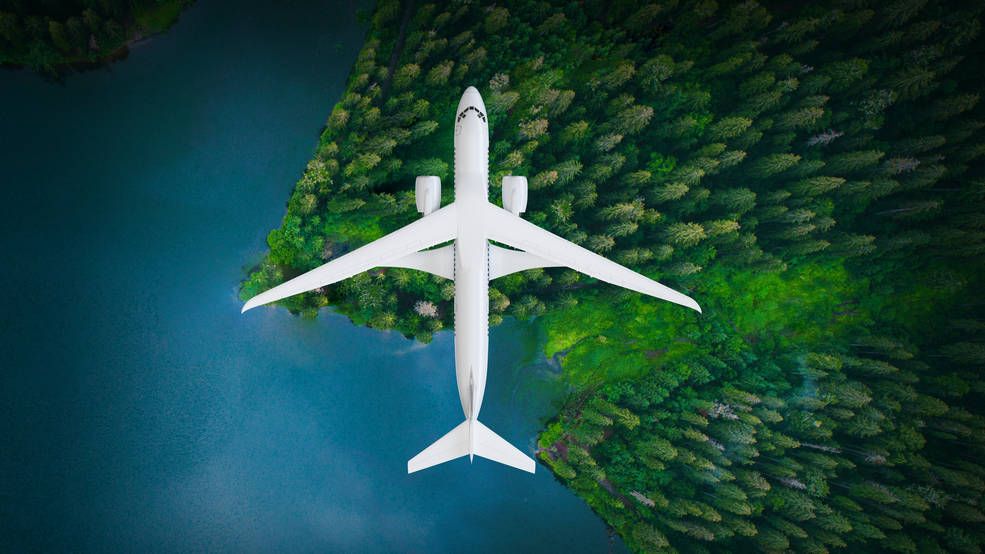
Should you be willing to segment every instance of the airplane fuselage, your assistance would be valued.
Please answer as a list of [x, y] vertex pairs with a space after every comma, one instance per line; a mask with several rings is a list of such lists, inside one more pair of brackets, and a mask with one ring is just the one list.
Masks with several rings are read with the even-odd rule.
[[[488, 357], [489, 253], [488, 239], [482, 226], [471, 224], [469, 218], [459, 218], [455, 248], [455, 340], [457, 384], [465, 419], [475, 420], [480, 410], [486, 381]], [[471, 89], [461, 98], [456, 117], [454, 143], [454, 171], [455, 202], [461, 206], [463, 213], [481, 213], [482, 205], [488, 203], [488, 126], [483, 101], [475, 89]]]
[[[346, 279], [374, 267], [410, 268], [454, 280], [456, 380], [465, 420], [408, 461], [407, 469], [410, 474], [467, 455], [471, 458], [475, 455], [531, 473], [535, 472], [536, 462], [478, 420], [487, 378], [488, 348], [489, 280], [533, 268], [568, 267], [596, 279], [701, 311], [699, 305], [691, 298], [522, 219], [527, 203], [527, 184], [525, 176], [503, 177], [503, 208], [489, 202], [489, 130], [485, 107], [478, 90], [469, 86], [458, 104], [454, 129], [454, 202], [441, 208], [439, 176], [418, 176], [414, 184], [417, 209], [424, 217], [363, 246], [251, 298], [243, 307], [243, 311]], [[451, 240], [455, 243], [441, 246]]]

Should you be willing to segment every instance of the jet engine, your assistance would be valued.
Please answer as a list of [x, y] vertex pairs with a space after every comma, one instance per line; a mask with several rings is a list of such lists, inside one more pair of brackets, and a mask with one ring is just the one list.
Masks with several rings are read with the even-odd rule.
[[527, 178], [523, 176], [504, 176], [502, 180], [502, 195], [503, 205], [505, 209], [518, 216], [526, 210], [528, 194], [528, 187]]
[[418, 212], [426, 216], [438, 209], [441, 203], [441, 185], [439, 176], [417, 176], [415, 184], [416, 205]]

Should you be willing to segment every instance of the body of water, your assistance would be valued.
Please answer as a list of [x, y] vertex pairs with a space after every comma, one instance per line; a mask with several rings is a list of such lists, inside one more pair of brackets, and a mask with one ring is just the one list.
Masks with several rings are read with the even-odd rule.
[[[241, 314], [236, 285], [265, 250], [265, 234], [279, 223], [291, 188], [312, 152], [322, 123], [339, 97], [364, 35], [353, 5], [300, 1], [224, 3], [202, 0], [187, 10], [173, 30], [136, 46], [127, 60], [54, 83], [22, 70], [0, 72], [0, 337], [0, 550], [97, 552], [264, 551], [477, 551], [605, 551], [611, 546], [603, 523], [541, 466], [534, 476], [486, 461], [461, 459], [408, 477], [405, 461], [462, 420], [454, 379], [453, 336], [441, 332], [430, 346], [360, 327], [326, 311], [315, 321], [301, 320], [276, 307]], [[494, 330], [483, 421], [514, 444], [529, 450], [560, 391], [539, 357], [533, 327], [511, 322]]]

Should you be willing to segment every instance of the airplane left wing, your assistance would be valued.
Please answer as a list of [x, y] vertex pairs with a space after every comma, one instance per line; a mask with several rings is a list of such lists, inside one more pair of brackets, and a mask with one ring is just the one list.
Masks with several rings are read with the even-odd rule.
[[701, 312], [701, 308], [696, 301], [685, 295], [543, 229], [493, 204], [487, 204], [483, 216], [486, 226], [488, 238], [525, 251], [560, 266], [565, 266], [605, 282], [675, 303]]
[[385, 236], [258, 295], [250, 299], [242, 308], [243, 312], [256, 307], [320, 287], [337, 282], [375, 267], [383, 267], [408, 255], [455, 238], [458, 224], [458, 207], [453, 203], [430, 214]]

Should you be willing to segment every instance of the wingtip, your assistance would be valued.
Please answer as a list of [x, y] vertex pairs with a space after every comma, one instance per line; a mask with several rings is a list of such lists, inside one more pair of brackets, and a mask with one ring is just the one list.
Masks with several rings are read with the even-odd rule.
[[258, 305], [255, 301], [255, 297], [248, 301], [244, 304], [241, 310], [241, 314], [246, 312], [247, 311], [252, 309]]

